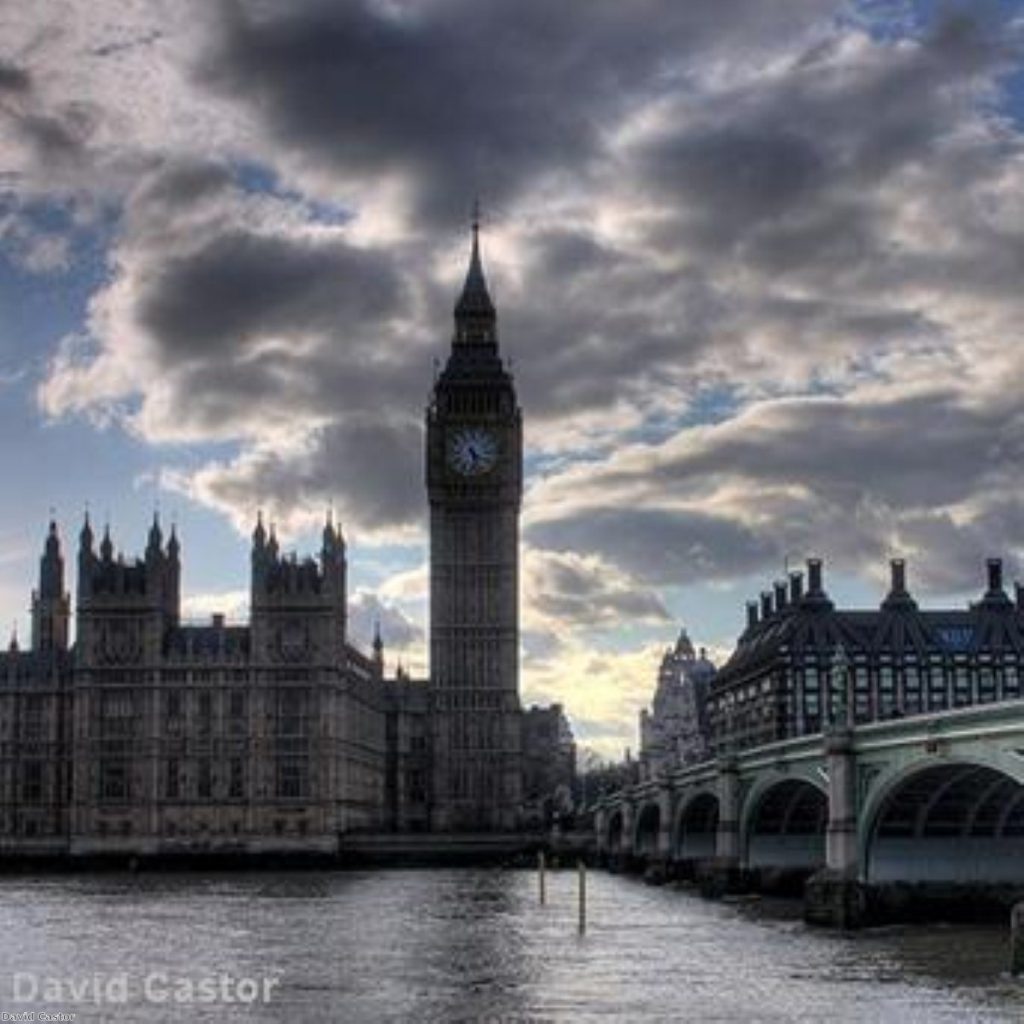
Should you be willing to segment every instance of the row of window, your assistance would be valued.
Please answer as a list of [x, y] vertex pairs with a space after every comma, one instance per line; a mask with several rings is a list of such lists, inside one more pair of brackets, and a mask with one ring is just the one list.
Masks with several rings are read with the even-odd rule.
[[[163, 764], [162, 787], [163, 798], [170, 801], [183, 800], [245, 799], [248, 795], [246, 761], [240, 758], [230, 758], [226, 764], [226, 774], [215, 774], [213, 759], [201, 758], [196, 761], [194, 771], [187, 773], [180, 759], [170, 758]], [[310, 774], [308, 760], [296, 758], [281, 758], [275, 762], [274, 799], [301, 800], [310, 797]], [[103, 803], [120, 803], [129, 801], [132, 797], [131, 762], [114, 760], [100, 761], [98, 783], [98, 798]]]

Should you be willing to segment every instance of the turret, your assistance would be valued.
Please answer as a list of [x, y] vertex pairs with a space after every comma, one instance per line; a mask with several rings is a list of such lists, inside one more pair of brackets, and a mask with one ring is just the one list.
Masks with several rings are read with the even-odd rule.
[[70, 608], [70, 599], [64, 588], [64, 565], [56, 523], [51, 520], [44, 546], [44, 550], [40, 563], [39, 586], [33, 594], [32, 607], [32, 648], [37, 651], [67, 650], [68, 643]]
[[383, 677], [384, 667], [384, 647], [381, 635], [379, 619], [375, 621], [373, 645], [373, 660], [377, 673], [378, 677]]
[[91, 591], [91, 579], [95, 556], [93, 552], [93, 534], [88, 513], [86, 511], [79, 537], [77, 588], [79, 602], [87, 597]]
[[167, 613], [173, 622], [177, 623], [180, 618], [180, 581], [181, 577], [180, 546], [176, 531], [176, 524], [172, 523], [171, 530], [167, 545], [164, 579], [165, 591], [165, 606]]
[[100, 545], [100, 557], [103, 562], [108, 564], [112, 562], [113, 558], [113, 546], [110, 534], [109, 522], [105, 525], [103, 538]]
[[159, 523], [159, 517], [157, 512], [154, 512], [153, 520], [151, 526], [148, 537], [146, 550], [145, 554], [147, 562], [159, 560], [162, 556], [162, 532]]

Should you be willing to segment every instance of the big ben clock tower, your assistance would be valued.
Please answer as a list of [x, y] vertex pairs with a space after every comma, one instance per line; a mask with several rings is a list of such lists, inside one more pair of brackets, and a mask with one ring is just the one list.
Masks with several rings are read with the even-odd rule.
[[479, 254], [479, 225], [474, 221], [471, 259], [463, 290], [455, 308], [455, 330], [448, 362], [436, 382], [427, 414], [426, 471], [430, 511], [430, 639], [433, 747], [430, 827], [434, 832], [515, 830], [521, 796], [521, 713], [518, 690], [518, 604], [519, 518], [522, 488], [521, 416], [511, 377], [499, 356], [495, 309], [488, 292]]

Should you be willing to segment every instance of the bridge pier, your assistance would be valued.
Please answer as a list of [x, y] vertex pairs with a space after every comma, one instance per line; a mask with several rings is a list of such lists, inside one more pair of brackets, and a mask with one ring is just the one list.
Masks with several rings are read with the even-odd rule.
[[742, 879], [740, 849], [740, 822], [739, 771], [736, 758], [726, 757], [718, 761], [717, 790], [719, 805], [719, 815], [715, 839], [715, 856], [713, 862], [705, 867], [699, 880], [702, 894], [715, 897], [738, 891], [742, 888]]
[[633, 867], [635, 843], [636, 809], [633, 803], [628, 801], [623, 804], [622, 813], [623, 825], [616, 866], [618, 870], [629, 870]]
[[598, 863], [604, 863], [608, 853], [607, 842], [608, 812], [602, 807], [596, 810], [594, 814], [594, 822], [596, 854]]
[[855, 783], [856, 763], [852, 733], [849, 728], [841, 728], [826, 734], [824, 747], [828, 776], [828, 800], [829, 816], [826, 831], [826, 867], [808, 878], [805, 888], [805, 919], [810, 923], [843, 928], [855, 928], [864, 923], [866, 912], [866, 894], [864, 885], [859, 881], [859, 866]]

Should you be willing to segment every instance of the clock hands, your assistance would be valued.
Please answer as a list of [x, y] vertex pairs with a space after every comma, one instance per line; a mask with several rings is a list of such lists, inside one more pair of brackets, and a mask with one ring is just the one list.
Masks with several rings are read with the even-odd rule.
[[478, 431], [468, 431], [456, 436], [452, 451], [453, 464], [465, 475], [475, 475], [488, 471], [494, 462], [495, 444], [490, 437]]

